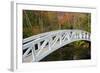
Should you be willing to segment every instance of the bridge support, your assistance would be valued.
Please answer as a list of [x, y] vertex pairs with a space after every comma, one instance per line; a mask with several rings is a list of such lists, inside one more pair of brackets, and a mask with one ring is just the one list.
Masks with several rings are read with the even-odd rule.
[[35, 62], [36, 60], [36, 56], [35, 47], [33, 45], [32, 50], [32, 62]]
[[23, 55], [23, 59], [25, 59], [26, 56], [27, 58], [31, 49], [32, 53], [31, 51], [32, 56], [32, 62], [40, 61], [42, 59], [49, 54], [63, 46], [75, 41], [81, 40], [85, 40], [90, 41], [90, 33], [85, 31], [79, 30], [56, 30], [58, 31], [54, 31], [40, 34], [27, 38], [23, 40], [23, 50], [26, 50]]

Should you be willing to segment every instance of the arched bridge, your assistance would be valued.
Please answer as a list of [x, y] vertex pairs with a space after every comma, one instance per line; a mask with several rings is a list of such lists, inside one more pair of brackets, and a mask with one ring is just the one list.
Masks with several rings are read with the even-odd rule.
[[33, 62], [37, 61], [35, 62], [39, 61], [51, 53], [63, 46], [75, 41], [81, 40], [85, 40], [90, 41], [90, 33], [85, 31], [79, 30], [56, 30], [58, 31], [54, 31], [43, 33], [36, 35], [32, 36], [28, 38], [23, 39], [23, 54], [22, 58], [23, 56], [23, 61], [27, 60], [30, 55], [31, 57], [31, 62]]

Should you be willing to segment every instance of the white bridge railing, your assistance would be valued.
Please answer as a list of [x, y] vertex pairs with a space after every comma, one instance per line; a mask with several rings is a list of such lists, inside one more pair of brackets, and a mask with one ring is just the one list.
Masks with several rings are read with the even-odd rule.
[[87, 31], [77, 30], [56, 30], [58, 31], [53, 31], [39, 34], [25, 39], [23, 41], [23, 60], [30, 55], [32, 55], [32, 59], [33, 63], [35, 61], [39, 61], [45, 57], [49, 54], [63, 46], [72, 42], [80, 40], [85, 40], [90, 41], [90, 33], [86, 32]]

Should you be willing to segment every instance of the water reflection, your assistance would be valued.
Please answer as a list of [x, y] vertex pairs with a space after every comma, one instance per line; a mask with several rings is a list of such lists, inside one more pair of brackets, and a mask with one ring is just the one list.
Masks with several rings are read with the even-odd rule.
[[91, 42], [85, 41], [76, 41], [72, 43], [71, 43], [60, 48], [47, 56], [43, 59], [40, 61], [58, 61], [71, 60], [84, 60], [91, 59]]

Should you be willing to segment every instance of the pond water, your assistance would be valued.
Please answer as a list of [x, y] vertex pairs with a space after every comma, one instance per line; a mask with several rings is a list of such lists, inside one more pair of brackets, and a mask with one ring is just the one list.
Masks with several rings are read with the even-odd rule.
[[71, 60], [84, 60], [91, 59], [91, 42], [85, 41], [78, 41], [71, 43], [60, 48], [47, 56], [43, 59], [40, 61], [58, 61]]

